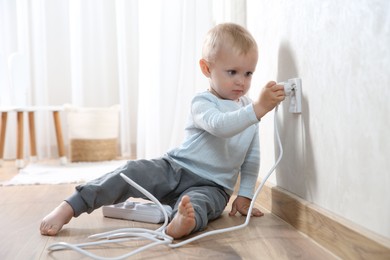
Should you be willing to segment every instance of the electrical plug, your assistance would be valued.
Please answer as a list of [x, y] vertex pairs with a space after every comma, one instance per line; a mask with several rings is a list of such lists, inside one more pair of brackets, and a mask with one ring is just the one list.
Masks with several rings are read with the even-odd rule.
[[302, 111], [302, 83], [300, 78], [292, 78], [285, 82], [278, 83], [279, 85], [283, 85], [284, 87], [285, 94], [290, 100], [289, 112], [292, 113], [301, 113]]

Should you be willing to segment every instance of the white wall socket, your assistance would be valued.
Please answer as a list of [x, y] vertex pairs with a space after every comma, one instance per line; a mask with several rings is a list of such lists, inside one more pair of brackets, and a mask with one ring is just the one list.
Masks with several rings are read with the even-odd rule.
[[292, 78], [285, 82], [279, 83], [280, 84], [284, 86], [285, 93], [288, 98], [290, 99], [289, 112], [292, 113], [301, 113], [302, 111], [302, 83], [300, 78]]

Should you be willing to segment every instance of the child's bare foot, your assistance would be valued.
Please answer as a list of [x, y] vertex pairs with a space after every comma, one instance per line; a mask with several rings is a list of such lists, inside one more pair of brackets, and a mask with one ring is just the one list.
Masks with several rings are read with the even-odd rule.
[[166, 234], [176, 239], [180, 238], [187, 235], [191, 233], [191, 232], [195, 227], [196, 223], [195, 218], [195, 214], [194, 209], [190, 201], [190, 198], [186, 195], [182, 197], [182, 198], [178, 208], [178, 212], [177, 213], [173, 219], [167, 227], [166, 232]]
[[43, 219], [40, 226], [40, 231], [42, 235], [46, 235], [53, 236], [57, 234], [62, 228], [63, 225], [68, 223], [70, 221], [74, 214], [73, 208], [66, 202], [64, 201], [56, 208]]

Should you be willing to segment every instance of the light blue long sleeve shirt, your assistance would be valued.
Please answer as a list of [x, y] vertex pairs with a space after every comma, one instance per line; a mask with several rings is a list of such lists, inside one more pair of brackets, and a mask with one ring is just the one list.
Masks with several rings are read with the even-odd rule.
[[213, 181], [226, 189], [228, 193], [232, 194], [239, 175], [240, 175], [240, 184], [238, 195], [250, 198], [252, 199], [259, 170], [260, 158], [258, 125], [259, 121], [255, 114], [251, 100], [247, 97], [241, 97], [239, 101], [225, 100], [219, 98], [209, 92], [202, 92], [193, 98], [191, 107], [191, 111], [186, 128], [186, 136], [184, 141], [180, 146], [169, 151], [168, 156], [177, 164], [202, 177]]

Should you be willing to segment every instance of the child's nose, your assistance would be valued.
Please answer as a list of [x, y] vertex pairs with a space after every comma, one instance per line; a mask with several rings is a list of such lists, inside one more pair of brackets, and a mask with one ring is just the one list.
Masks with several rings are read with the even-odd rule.
[[236, 84], [239, 85], [244, 85], [245, 81], [245, 77], [241, 75], [238, 75], [236, 79]]

